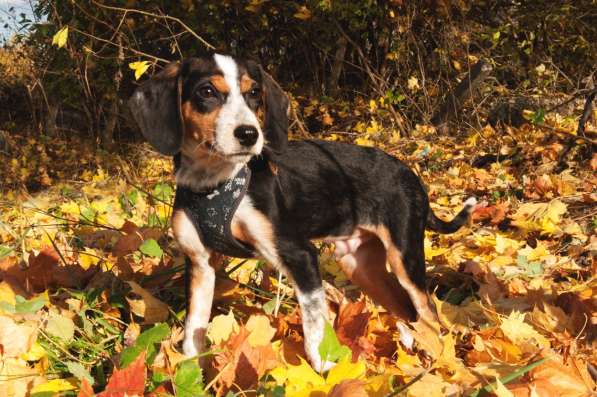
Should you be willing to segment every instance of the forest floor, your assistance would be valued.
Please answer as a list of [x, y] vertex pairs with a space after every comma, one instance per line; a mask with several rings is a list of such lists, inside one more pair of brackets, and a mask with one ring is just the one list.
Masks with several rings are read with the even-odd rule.
[[169, 222], [174, 189], [171, 161], [152, 152], [146, 145], [124, 146], [120, 155], [103, 152], [77, 138], [32, 138], [6, 134], [0, 171], [3, 180], [0, 207], [0, 396], [98, 395], [103, 397], [128, 395], [177, 396], [256, 394], [274, 396], [446, 396], [494, 394], [498, 396], [585, 396], [595, 392], [597, 312], [597, 235], [597, 155], [587, 155], [587, 144], [580, 140], [563, 162], [558, 158], [575, 127], [574, 121], [552, 114], [539, 126], [472, 129], [455, 136], [437, 133], [432, 127], [418, 126], [408, 138], [399, 138], [372, 121], [353, 134], [327, 134], [325, 138], [378, 146], [409, 164], [427, 184], [432, 209], [446, 220], [460, 210], [465, 199], [473, 195], [487, 204], [476, 211], [470, 224], [450, 236], [427, 232], [425, 240], [429, 287], [444, 332], [440, 336], [419, 322], [413, 324], [414, 345], [405, 347], [400, 341], [396, 319], [361, 295], [346, 279], [335, 262], [329, 246], [320, 245], [320, 259], [336, 336], [328, 333], [321, 347], [339, 364], [326, 374], [315, 373], [303, 359], [301, 322], [296, 300], [288, 281], [258, 260], [233, 260], [218, 274], [213, 314], [208, 333], [207, 369], [202, 373], [194, 360], [186, 362], [180, 351], [184, 313], [184, 258], [172, 239]]

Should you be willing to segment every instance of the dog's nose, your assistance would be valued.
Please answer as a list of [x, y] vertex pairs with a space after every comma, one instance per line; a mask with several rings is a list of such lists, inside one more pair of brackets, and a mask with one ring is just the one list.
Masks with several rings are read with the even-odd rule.
[[254, 145], [258, 138], [258, 132], [256, 128], [252, 126], [246, 125], [241, 125], [234, 130], [234, 136], [238, 139], [239, 143], [243, 146], [249, 147]]

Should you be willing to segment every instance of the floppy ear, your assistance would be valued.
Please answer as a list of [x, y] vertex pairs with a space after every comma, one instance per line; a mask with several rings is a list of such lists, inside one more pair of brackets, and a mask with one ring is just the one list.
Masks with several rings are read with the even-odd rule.
[[183, 131], [180, 109], [181, 92], [180, 63], [171, 63], [164, 70], [136, 89], [128, 103], [131, 110], [144, 136], [154, 148], [164, 155], [173, 155], [179, 152], [181, 147]]
[[265, 114], [264, 129], [265, 139], [270, 150], [275, 154], [279, 154], [285, 150], [288, 142], [289, 116], [288, 118], [289, 106], [289, 100], [287, 96], [274, 79], [260, 67], [264, 97]]

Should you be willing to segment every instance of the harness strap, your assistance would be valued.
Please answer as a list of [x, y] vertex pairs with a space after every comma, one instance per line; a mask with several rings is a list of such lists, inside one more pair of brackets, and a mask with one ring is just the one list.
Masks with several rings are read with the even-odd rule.
[[209, 191], [196, 192], [187, 187], [177, 187], [174, 204], [174, 209], [183, 210], [193, 223], [203, 244], [208, 248], [228, 256], [244, 258], [254, 257], [254, 248], [234, 238], [231, 231], [231, 221], [248, 189], [252, 171], [245, 165], [234, 177], [226, 181]]

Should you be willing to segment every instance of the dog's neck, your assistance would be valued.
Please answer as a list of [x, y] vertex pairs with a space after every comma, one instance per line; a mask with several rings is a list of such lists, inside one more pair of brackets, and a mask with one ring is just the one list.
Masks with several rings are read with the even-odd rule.
[[245, 164], [225, 161], [221, 159], [216, 160], [211, 158], [201, 159], [193, 159], [180, 153], [175, 158], [175, 175], [177, 185], [187, 187], [196, 192], [209, 190], [214, 188], [237, 175]]

